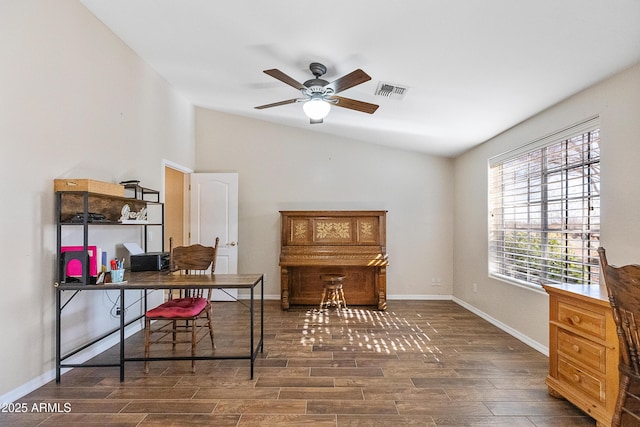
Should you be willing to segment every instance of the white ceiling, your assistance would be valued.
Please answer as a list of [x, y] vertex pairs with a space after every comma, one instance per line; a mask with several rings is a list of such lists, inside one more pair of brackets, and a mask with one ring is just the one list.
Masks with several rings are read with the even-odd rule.
[[[640, 0], [320, 0], [312, 2], [305, 0], [81, 0], [101, 21], [195, 105], [257, 119], [435, 155], [454, 156], [486, 140], [579, 91], [640, 61]], [[322, 124], [310, 125], [298, 103], [257, 111], [255, 106], [298, 97], [300, 92], [261, 72], [275, 67], [302, 83], [312, 77], [307, 65], [319, 61], [329, 67], [325, 79], [333, 80], [361, 67], [373, 80], [339, 93], [343, 96], [381, 105], [373, 115], [334, 107]], [[410, 87], [403, 101], [373, 95], [380, 81]]]

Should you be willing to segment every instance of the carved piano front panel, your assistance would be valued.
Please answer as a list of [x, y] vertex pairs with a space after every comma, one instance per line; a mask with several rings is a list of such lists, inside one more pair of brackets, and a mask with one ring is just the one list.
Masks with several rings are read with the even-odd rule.
[[283, 309], [288, 309], [290, 305], [314, 305], [319, 303], [323, 285], [319, 275], [327, 273], [336, 273], [345, 274], [344, 286], [348, 305], [373, 305], [381, 309], [386, 309], [386, 267], [388, 263], [386, 251], [386, 211], [281, 211], [281, 300]]

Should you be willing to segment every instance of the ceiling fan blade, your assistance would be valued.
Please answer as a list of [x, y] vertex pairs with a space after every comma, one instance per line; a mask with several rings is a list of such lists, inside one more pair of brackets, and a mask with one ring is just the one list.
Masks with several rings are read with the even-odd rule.
[[294, 79], [281, 71], [277, 69], [270, 69], [268, 70], [264, 70], [263, 72], [299, 90], [306, 89], [304, 85]]
[[264, 109], [279, 106], [298, 102], [299, 100], [296, 98], [292, 99], [291, 99], [278, 102], [254, 107], [256, 109]]
[[338, 101], [335, 105], [337, 106], [354, 110], [370, 114], [372, 114], [378, 109], [379, 105], [368, 103], [366, 102], [338, 96], [333, 96], [329, 99], [335, 99]]
[[326, 87], [334, 89], [334, 93], [338, 93], [345, 90], [365, 82], [371, 80], [371, 78], [367, 73], [360, 69], [354, 71], [328, 84]]

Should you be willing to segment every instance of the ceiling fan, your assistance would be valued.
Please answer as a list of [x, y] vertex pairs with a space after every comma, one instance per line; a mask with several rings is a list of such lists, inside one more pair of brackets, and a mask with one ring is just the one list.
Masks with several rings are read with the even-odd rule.
[[315, 78], [306, 81], [302, 84], [281, 71], [277, 69], [264, 70], [265, 73], [301, 91], [303, 97], [290, 99], [278, 102], [254, 107], [258, 109], [264, 109], [293, 103], [304, 102], [303, 109], [312, 124], [322, 123], [332, 105], [372, 114], [378, 109], [378, 105], [339, 96], [337, 94], [345, 90], [370, 80], [370, 76], [362, 70], [358, 69], [332, 82], [322, 79], [321, 76], [325, 74], [328, 69], [322, 64], [314, 62], [308, 66]]

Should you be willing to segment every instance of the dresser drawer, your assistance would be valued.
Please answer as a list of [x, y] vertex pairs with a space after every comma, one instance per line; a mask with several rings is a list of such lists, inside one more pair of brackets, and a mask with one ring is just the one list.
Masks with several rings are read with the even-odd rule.
[[564, 397], [596, 420], [598, 426], [610, 427], [615, 408], [619, 385], [618, 361], [619, 357], [618, 338], [606, 287], [593, 285], [584, 285], [559, 284], [555, 285], [542, 285], [549, 295], [549, 374], [545, 381], [551, 395]]
[[588, 367], [597, 372], [604, 374], [606, 373], [606, 347], [588, 340], [566, 331], [559, 329], [557, 335], [557, 350], [563, 356], [578, 363], [579, 365]]
[[593, 311], [580, 307], [569, 304], [563, 301], [558, 301], [557, 320], [559, 323], [570, 327], [587, 335], [604, 341], [606, 338], [606, 324], [605, 313]]
[[567, 384], [572, 388], [589, 398], [597, 402], [604, 403], [605, 401], [606, 386], [604, 377], [601, 378], [590, 374], [581, 369], [570, 361], [560, 356], [558, 363], [558, 377], [559, 381]]

